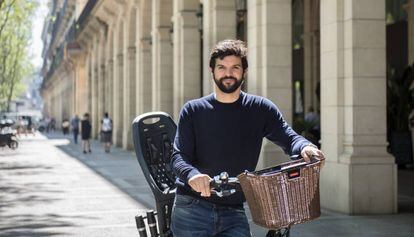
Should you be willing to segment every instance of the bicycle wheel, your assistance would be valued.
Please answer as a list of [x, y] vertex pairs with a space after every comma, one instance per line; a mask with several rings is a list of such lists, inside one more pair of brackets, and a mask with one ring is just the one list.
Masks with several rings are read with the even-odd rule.
[[18, 142], [13, 140], [14, 141], [11, 141], [8, 145], [10, 149], [14, 150], [18, 148]]
[[272, 230], [268, 231], [267, 235], [265, 236], [268, 237], [289, 237], [290, 235], [290, 228], [284, 228], [286, 229]]

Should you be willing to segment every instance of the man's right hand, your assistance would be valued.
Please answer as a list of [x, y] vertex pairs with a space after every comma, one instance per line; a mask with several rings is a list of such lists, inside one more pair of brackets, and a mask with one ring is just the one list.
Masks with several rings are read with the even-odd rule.
[[197, 174], [189, 179], [188, 183], [193, 190], [202, 194], [200, 195], [204, 197], [208, 197], [211, 195], [210, 188], [210, 183], [211, 177], [205, 174]]

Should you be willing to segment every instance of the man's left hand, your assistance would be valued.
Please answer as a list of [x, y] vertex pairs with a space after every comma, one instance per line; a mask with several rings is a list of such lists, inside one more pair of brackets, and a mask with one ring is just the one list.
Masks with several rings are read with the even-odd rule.
[[303, 148], [301, 152], [301, 155], [306, 162], [309, 163], [311, 159], [312, 156], [316, 156], [315, 158], [319, 159], [320, 160], [324, 160], [325, 158], [325, 157], [322, 151], [321, 151], [317, 148], [313, 146], [308, 145]]

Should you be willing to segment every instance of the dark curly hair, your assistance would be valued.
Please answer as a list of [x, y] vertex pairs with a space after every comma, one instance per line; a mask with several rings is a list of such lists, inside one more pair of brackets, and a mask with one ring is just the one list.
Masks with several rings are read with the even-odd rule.
[[211, 51], [209, 65], [212, 70], [214, 69], [216, 63], [216, 59], [218, 58], [222, 59], [227, 56], [233, 55], [241, 58], [242, 63], [243, 71], [247, 69], [248, 68], [247, 55], [247, 49], [245, 44], [243, 41], [231, 39], [227, 39], [217, 43]]

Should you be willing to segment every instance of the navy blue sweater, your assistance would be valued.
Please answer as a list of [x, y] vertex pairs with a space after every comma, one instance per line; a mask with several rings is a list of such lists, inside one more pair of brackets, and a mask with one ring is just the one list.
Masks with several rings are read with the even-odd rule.
[[255, 170], [261, 149], [262, 141], [264, 137], [278, 145], [289, 155], [299, 154], [303, 147], [311, 143], [293, 131], [290, 126], [286, 123], [277, 107], [269, 99], [241, 92], [239, 99], [232, 103], [222, 103], [216, 100], [213, 93], [202, 98], [190, 101], [184, 105], [180, 114], [179, 122], [174, 143], [174, 150], [171, 161], [173, 169], [177, 176], [177, 193], [188, 195], [201, 199], [207, 200], [213, 203], [227, 205], [240, 205], [246, 200], [241, 192], [227, 197], [220, 198], [214, 195], [208, 198], [201, 197], [199, 193], [194, 192], [188, 184], [188, 180], [193, 176], [200, 173], [207, 174], [212, 177], [226, 170], [230, 176], [236, 176], [246, 170], [251, 171]]

